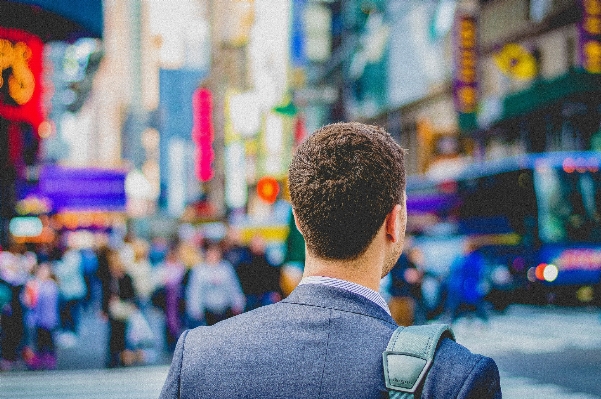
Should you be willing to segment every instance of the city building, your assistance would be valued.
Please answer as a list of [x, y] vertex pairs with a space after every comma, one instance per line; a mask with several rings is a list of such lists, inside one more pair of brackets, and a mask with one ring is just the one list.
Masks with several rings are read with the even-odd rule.
[[[328, 28], [319, 30], [320, 22], [314, 27], [321, 42], [330, 44], [330, 55], [310, 59], [305, 63], [306, 85], [297, 91], [301, 107], [312, 127], [338, 120], [361, 120], [386, 127], [408, 151], [408, 169], [410, 173], [439, 173], [463, 167], [473, 160], [496, 158], [518, 153], [564, 150], [599, 149], [599, 109], [599, 2], [594, 0], [482, 0], [390, 1], [336, 1], [296, 2], [306, 7], [304, 12], [330, 19]], [[310, 93], [312, 101], [303, 103]], [[327, 96], [329, 88], [334, 94]]]

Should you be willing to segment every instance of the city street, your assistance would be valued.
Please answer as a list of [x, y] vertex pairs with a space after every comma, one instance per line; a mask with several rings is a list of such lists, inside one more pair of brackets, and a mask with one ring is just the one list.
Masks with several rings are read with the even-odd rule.
[[503, 315], [492, 316], [489, 326], [483, 327], [475, 322], [471, 323], [467, 320], [461, 320], [453, 327], [458, 342], [475, 352], [490, 356], [495, 359], [500, 369], [503, 398], [563, 398], [586, 399], [601, 398], [601, 311], [597, 309], [578, 309], [514, 305]]
[[[513, 305], [504, 315], [494, 314], [488, 326], [461, 319], [454, 327], [457, 341], [475, 352], [491, 356], [497, 361], [501, 372], [503, 397], [507, 399], [539, 398], [592, 399], [601, 397], [601, 312], [597, 309], [575, 309]], [[21, 371], [2, 374], [0, 381], [0, 398], [142, 398], [157, 397], [167, 372], [168, 354], [156, 351], [152, 360], [153, 365], [113, 370], [102, 369], [105, 337], [103, 322], [90, 312], [83, 321], [81, 337], [76, 346], [59, 350], [59, 370], [51, 372], [31, 372]], [[159, 331], [161, 322], [160, 315], [153, 311], [151, 318], [155, 331]]]

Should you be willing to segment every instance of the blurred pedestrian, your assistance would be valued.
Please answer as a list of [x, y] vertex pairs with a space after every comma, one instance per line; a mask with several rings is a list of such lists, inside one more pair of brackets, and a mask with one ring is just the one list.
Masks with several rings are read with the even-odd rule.
[[109, 277], [106, 285], [104, 285], [102, 307], [104, 316], [108, 321], [108, 342], [107, 367], [112, 368], [132, 364], [134, 354], [132, 350], [127, 347], [126, 336], [127, 323], [130, 317], [136, 311], [135, 302], [135, 293], [132, 279], [126, 272], [125, 266], [119, 253], [110, 249], [107, 253], [107, 257], [109, 269]]
[[173, 351], [178, 338], [183, 330], [185, 309], [184, 292], [182, 281], [185, 273], [185, 268], [182, 262], [179, 260], [176, 248], [170, 248], [167, 253], [163, 263], [157, 271], [158, 279], [158, 286], [161, 291], [160, 305], [165, 314], [165, 341], [169, 351]]
[[266, 254], [266, 244], [264, 238], [259, 234], [254, 234], [248, 246], [250, 255], [248, 259], [242, 261], [236, 270], [243, 291], [246, 297], [246, 303], [245, 312], [259, 307], [275, 303], [281, 300], [280, 277], [280, 271], [279, 267], [272, 265], [269, 261]]
[[153, 267], [162, 264], [165, 260], [166, 255], [169, 250], [168, 240], [164, 237], [160, 236], [156, 236], [151, 239], [150, 247], [148, 255], [148, 259]]
[[192, 269], [186, 293], [186, 307], [193, 324], [201, 324], [212, 325], [235, 315], [243, 312], [245, 304], [245, 299], [237, 276], [231, 264], [222, 258], [221, 242], [206, 239], [203, 244], [204, 252], [204, 261]]
[[480, 253], [476, 242], [469, 238], [464, 242], [462, 254], [453, 261], [447, 281], [447, 295], [445, 307], [445, 317], [448, 322], [453, 323], [459, 318], [464, 315], [474, 315], [486, 324], [489, 321], [484, 299], [486, 291], [485, 268], [484, 259]]
[[228, 225], [226, 229], [226, 233], [223, 242], [223, 258], [229, 262], [236, 270], [242, 262], [249, 262], [250, 254], [250, 250], [242, 241], [241, 231], [234, 226]]
[[83, 302], [84, 308], [87, 308], [93, 304], [99, 297], [99, 287], [100, 287], [97, 276], [98, 264], [98, 259], [93, 247], [91, 246], [87, 246], [80, 249], [80, 253], [82, 265], [84, 281], [86, 286], [86, 293]]
[[23, 302], [29, 310], [28, 326], [33, 332], [33, 348], [27, 348], [25, 355], [25, 360], [28, 367], [35, 370], [42, 369], [56, 369], [56, 348], [54, 340], [54, 334], [56, 329], [59, 325], [59, 292], [58, 285], [55, 278], [52, 273], [52, 269], [49, 263], [44, 262], [40, 264], [35, 272], [35, 277], [26, 283], [26, 288], [23, 295]]
[[63, 253], [61, 260], [56, 260], [53, 264], [53, 272], [57, 279], [60, 293], [60, 305], [59, 303], [61, 327], [62, 332], [59, 337], [58, 344], [67, 347], [72, 347], [77, 343], [77, 339], [81, 315], [81, 308], [87, 291], [83, 273], [82, 256], [78, 249], [70, 247]]
[[144, 311], [147, 309], [150, 303], [150, 297], [154, 289], [154, 283], [152, 267], [148, 258], [149, 246], [147, 242], [141, 239], [136, 239], [131, 244], [133, 251], [133, 259], [130, 261], [123, 259], [126, 269], [127, 274], [132, 278], [138, 306]]
[[[409, 326], [414, 324], [416, 316], [421, 300], [421, 283], [422, 275], [420, 270], [414, 260], [416, 253], [409, 238], [406, 242], [404, 250], [390, 272], [390, 299], [388, 303], [392, 317], [401, 326]], [[423, 322], [422, 318], [418, 316], [419, 321]]]
[[20, 359], [20, 351], [25, 343], [25, 331], [24, 309], [21, 299], [21, 295], [29, 275], [20, 267], [22, 250], [19, 246], [12, 244], [8, 251], [0, 252], [0, 284], [3, 294], [3, 305], [0, 309], [0, 371], [12, 370]]

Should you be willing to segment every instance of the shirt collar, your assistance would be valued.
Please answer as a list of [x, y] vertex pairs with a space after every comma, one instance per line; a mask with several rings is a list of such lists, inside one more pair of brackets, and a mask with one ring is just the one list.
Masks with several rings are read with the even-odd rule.
[[299, 285], [310, 284], [317, 284], [339, 288], [359, 295], [373, 302], [386, 311], [389, 315], [391, 314], [388, 305], [380, 293], [364, 286], [345, 280], [330, 277], [318, 276], [309, 276], [307, 277], [303, 277], [299, 284]]

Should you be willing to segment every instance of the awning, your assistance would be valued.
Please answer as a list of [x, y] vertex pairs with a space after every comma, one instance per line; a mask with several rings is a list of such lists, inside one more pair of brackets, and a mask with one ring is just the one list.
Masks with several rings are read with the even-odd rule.
[[53, 41], [73, 41], [82, 37], [103, 38], [103, 8], [101, 0], [1, 0], [0, 5], [0, 26], [24, 30], [39, 36], [44, 42]]

